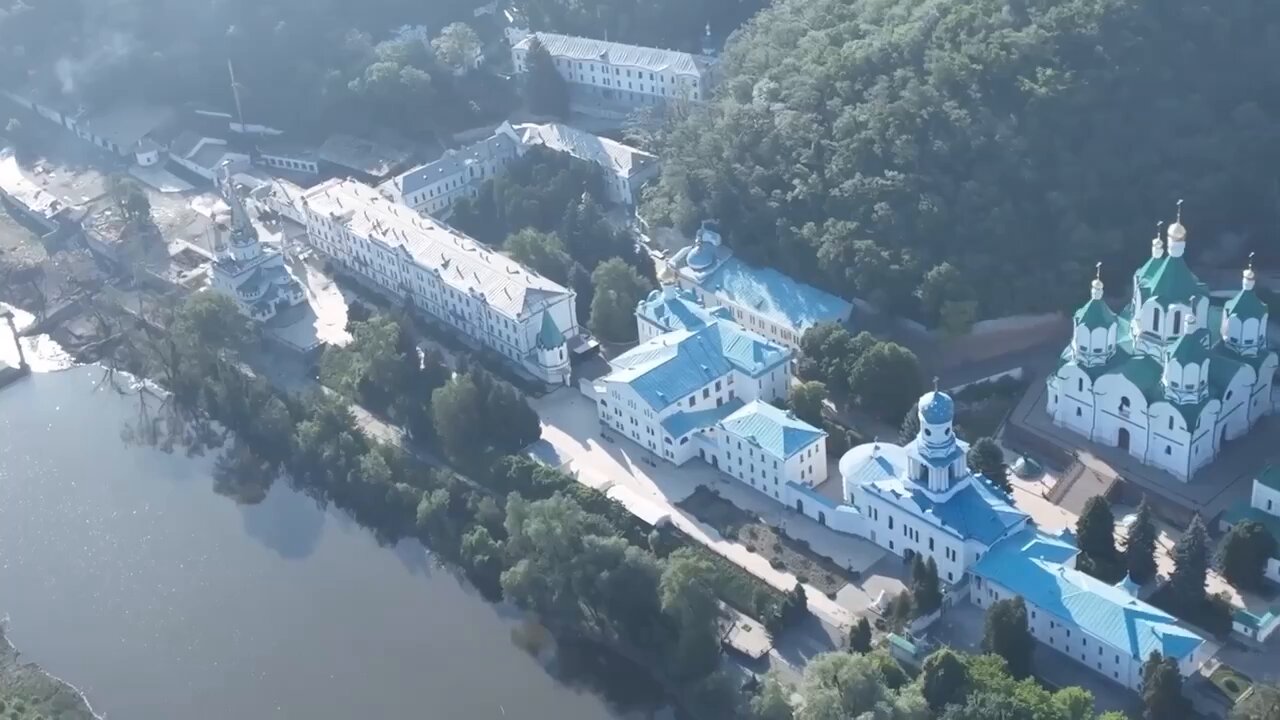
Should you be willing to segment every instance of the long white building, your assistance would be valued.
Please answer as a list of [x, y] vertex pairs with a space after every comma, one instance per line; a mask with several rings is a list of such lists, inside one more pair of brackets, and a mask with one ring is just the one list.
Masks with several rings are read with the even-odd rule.
[[1240, 292], [1220, 309], [1211, 306], [1208, 290], [1184, 261], [1187, 231], [1179, 219], [1166, 230], [1167, 249], [1159, 236], [1153, 240], [1151, 258], [1133, 274], [1129, 305], [1117, 314], [1105, 303], [1102, 279], [1093, 281], [1090, 300], [1075, 315], [1075, 336], [1062, 355], [1057, 371], [1049, 376], [1047, 410], [1054, 422], [1094, 441], [1122, 449], [1139, 460], [1185, 481], [1218, 456], [1226, 443], [1247, 433], [1261, 418], [1273, 411], [1272, 388], [1278, 357], [1267, 345], [1268, 308], [1255, 293], [1253, 268], [1245, 269]]
[[312, 188], [302, 198], [309, 243], [348, 271], [359, 274], [387, 292], [410, 300], [416, 307], [499, 354], [537, 378], [554, 385], [569, 382], [571, 346], [578, 342], [581, 332], [576, 315], [575, 293], [537, 274], [453, 228], [387, 198], [373, 188], [351, 180], [335, 179]]
[[656, 105], [675, 100], [700, 101], [708, 99], [714, 84], [718, 60], [713, 57], [678, 51], [653, 48], [544, 32], [519, 36], [512, 46], [512, 63], [519, 74], [527, 70], [527, 53], [531, 42], [536, 38], [552, 57], [558, 70], [577, 98], [598, 98], [608, 103], [632, 106]]
[[474, 197], [483, 183], [500, 175], [509, 164], [523, 153], [523, 146], [519, 136], [509, 123], [503, 122], [490, 137], [460, 149], [448, 149], [438, 160], [411, 169], [378, 186], [384, 195], [415, 210], [444, 218], [457, 200], [466, 197]]

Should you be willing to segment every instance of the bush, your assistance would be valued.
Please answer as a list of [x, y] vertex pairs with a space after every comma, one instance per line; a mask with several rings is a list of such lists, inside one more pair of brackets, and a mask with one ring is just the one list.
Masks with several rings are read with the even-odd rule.
[[770, 566], [779, 571], [785, 567], [785, 563], [779, 558], [775, 557], [770, 559]]

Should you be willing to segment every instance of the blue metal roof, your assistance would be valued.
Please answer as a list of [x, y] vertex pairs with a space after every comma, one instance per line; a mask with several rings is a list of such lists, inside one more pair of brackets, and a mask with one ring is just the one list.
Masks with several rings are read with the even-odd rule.
[[848, 452], [839, 464], [845, 487], [845, 496], [850, 498], [855, 487], [882, 498], [964, 540], [974, 540], [990, 546], [1027, 520], [1028, 516], [1010, 503], [1006, 497], [991, 488], [981, 476], [971, 474], [954, 481], [964, 486], [942, 500], [937, 499], [907, 477], [907, 450], [895, 444], [878, 443], [859, 446]]
[[655, 290], [637, 305], [636, 312], [637, 316], [666, 331], [671, 331], [683, 329], [694, 330], [702, 327], [717, 319], [732, 320], [732, 315], [725, 307], [705, 308], [694, 294], [687, 290], [677, 289], [669, 299], [661, 290]]
[[932, 424], [939, 424], [951, 422], [954, 416], [954, 403], [948, 394], [938, 391], [933, 391], [922, 396], [918, 403], [918, 409], [925, 422]]
[[[698, 283], [706, 290], [723, 295], [778, 325], [789, 326], [799, 333], [816, 324], [824, 322], [844, 322], [850, 315], [853, 306], [846, 300], [796, 280], [771, 268], [755, 268], [731, 256]], [[697, 270], [690, 258], [689, 267]]]
[[697, 330], [681, 330], [658, 336], [612, 360], [614, 371], [605, 378], [605, 382], [620, 382], [631, 386], [653, 409], [661, 410], [735, 369], [752, 377], [758, 377], [787, 361], [791, 355], [790, 351], [730, 322], [717, 320]]
[[719, 424], [728, 431], [743, 438], [753, 439], [760, 448], [777, 458], [788, 459], [802, 451], [825, 436], [825, 432], [797, 418], [792, 414], [759, 400], [755, 400], [723, 420]]
[[1075, 627], [1129, 653], [1130, 657], [1142, 661], [1154, 650], [1178, 659], [1185, 658], [1203, 644], [1203, 639], [1193, 632], [1177, 625], [1176, 618], [1115, 587], [1066, 565], [1079, 551], [1068, 538], [1053, 536], [1032, 528], [1011, 537], [995, 545], [972, 569], [973, 574], [1005, 587], [1038, 608], [1053, 615], [1070, 627]]
[[661, 425], [672, 438], [679, 438], [696, 430], [701, 430], [714, 426], [723, 419], [742, 408], [746, 404], [739, 398], [735, 398], [718, 407], [702, 410], [675, 413], [662, 420]]

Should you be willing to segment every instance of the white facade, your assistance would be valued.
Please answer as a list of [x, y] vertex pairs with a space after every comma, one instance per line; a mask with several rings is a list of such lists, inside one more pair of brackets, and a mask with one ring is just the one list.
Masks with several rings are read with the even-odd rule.
[[454, 204], [463, 197], [475, 197], [483, 182], [498, 177], [512, 161], [521, 155], [524, 149], [519, 137], [509, 123], [504, 122], [497, 128], [492, 136], [459, 150], [448, 150], [436, 161], [412, 169], [380, 185], [379, 190], [393, 200], [418, 211], [445, 218]]
[[393, 296], [405, 298], [421, 310], [508, 359], [514, 365], [550, 384], [566, 384], [570, 377], [569, 353], [547, 347], [548, 325], [570, 348], [580, 335], [573, 292], [533, 272], [458, 231], [382, 196], [373, 188], [351, 180], [331, 180], [307, 191], [301, 202], [306, 218], [308, 242], [348, 271], [359, 274]]
[[1183, 259], [1187, 230], [1178, 221], [1167, 230], [1168, 256], [1161, 238], [1154, 240], [1152, 258], [1134, 274], [1130, 306], [1117, 315], [1105, 304], [1101, 279], [1094, 280], [1091, 300], [1075, 314], [1074, 338], [1063, 354], [1058, 370], [1048, 378], [1047, 409], [1056, 423], [1099, 443], [1125, 449], [1134, 457], [1185, 482], [1217, 456], [1227, 442], [1246, 434], [1263, 416], [1273, 412], [1271, 387], [1277, 364], [1276, 354], [1267, 348], [1267, 308], [1255, 295], [1253, 269], [1246, 270], [1241, 291], [1220, 312], [1210, 306], [1207, 288], [1194, 276]]
[[[715, 451], [713, 465], [737, 480], [785, 504], [790, 504], [792, 495], [788, 487], [791, 482], [814, 488], [827, 478], [826, 434], [796, 419], [790, 414], [772, 407], [746, 406], [715, 426]], [[778, 440], [778, 435], [789, 433], [797, 435], [796, 444], [804, 447], [789, 447]], [[767, 428], [766, 433], [759, 432], [762, 425]], [[765, 433], [770, 439], [761, 440]]]
[[267, 321], [274, 317], [279, 311], [305, 302], [305, 294], [301, 285], [289, 272], [280, 253], [270, 248], [263, 247], [240, 198], [230, 179], [230, 174], [225, 171], [219, 186], [231, 214], [226, 248], [218, 254], [211, 268], [211, 285], [214, 290], [225, 294], [235, 301], [241, 313], [257, 321]]
[[716, 58], [677, 51], [643, 47], [605, 41], [540, 32], [529, 35], [513, 36], [512, 61], [517, 74], [527, 72], [526, 57], [531, 42], [535, 37], [553, 58], [557, 69], [578, 97], [598, 98], [611, 103], [633, 106], [656, 105], [674, 100], [701, 101], [708, 99], [715, 80]]

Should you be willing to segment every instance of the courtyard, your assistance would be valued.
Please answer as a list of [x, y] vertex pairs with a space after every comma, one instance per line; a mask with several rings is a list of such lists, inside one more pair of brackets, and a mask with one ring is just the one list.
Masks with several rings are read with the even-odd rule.
[[754, 551], [681, 505], [700, 488], [711, 489], [748, 518], [755, 517], [762, 528], [781, 528], [794, 548], [806, 548], [806, 555], [824, 558], [829, 562], [822, 571], [834, 578], [829, 584], [824, 574], [821, 587], [813, 585], [811, 573], [805, 570], [810, 607], [823, 621], [840, 628], [850, 625], [857, 616], [866, 614], [875, 597], [867, 591], [895, 594], [904, 586], [894, 573], [902, 564], [895, 558], [884, 564], [886, 552], [864, 539], [837, 533], [725, 475], [697, 459], [677, 468], [623, 437], [601, 430], [594, 403], [573, 388], [565, 388], [529, 401], [543, 422], [542, 438], [528, 449], [532, 456], [577, 476], [580, 482], [611, 495], [641, 516], [654, 515], [655, 507], [679, 529], [778, 589], [789, 590], [797, 581], [797, 574], [773, 565], [770, 557], [753, 542]]

